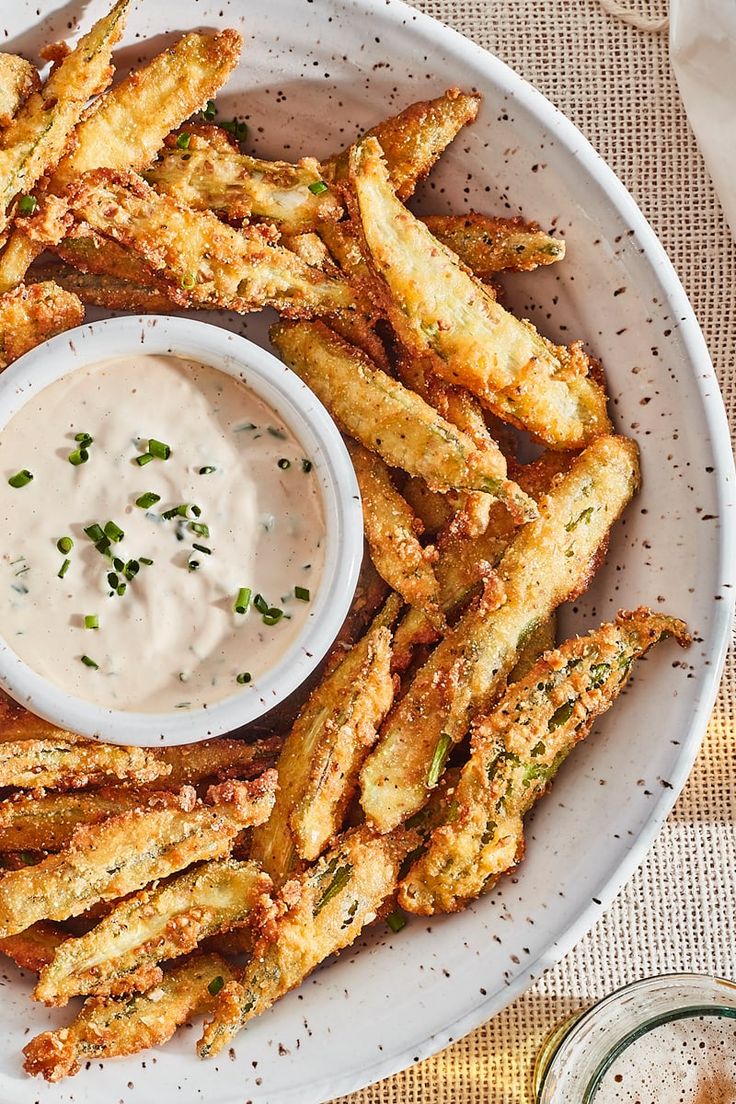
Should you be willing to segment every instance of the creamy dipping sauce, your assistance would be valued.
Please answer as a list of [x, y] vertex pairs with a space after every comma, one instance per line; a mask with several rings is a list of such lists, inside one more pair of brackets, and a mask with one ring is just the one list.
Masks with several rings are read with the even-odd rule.
[[151, 712], [201, 706], [240, 693], [253, 693], [256, 680], [275, 666], [306, 624], [323, 569], [325, 532], [320, 491], [309, 456], [278, 415], [241, 382], [213, 368], [171, 356], [144, 355], [77, 370], [31, 398], [0, 433], [0, 516], [3, 534], [0, 567], [1, 633], [15, 653], [37, 672], [74, 695], [110, 709]]

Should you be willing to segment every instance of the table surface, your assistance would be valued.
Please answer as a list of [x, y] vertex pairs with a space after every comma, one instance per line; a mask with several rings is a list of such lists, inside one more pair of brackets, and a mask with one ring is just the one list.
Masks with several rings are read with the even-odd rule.
[[[736, 666], [731, 655], [704, 744], [687, 785], [646, 860], [590, 934], [519, 999], [491, 1021], [440, 1054], [372, 1087], [340, 1099], [342, 1104], [526, 1104], [532, 1100], [530, 1081], [534, 1057], [551, 1026], [615, 988], [649, 974], [687, 969], [736, 978], [736, 786]], [[704, 331], [724, 395], [731, 426], [736, 426], [736, 249], [684, 113], [669, 63], [667, 35], [640, 31], [606, 14], [595, 0], [414, 0], [415, 7], [451, 26], [499, 56], [544, 93], [576, 123], [627, 186], [660, 237], [678, 271]], [[666, 15], [666, 0], [625, 0], [625, 6], [652, 20]]]

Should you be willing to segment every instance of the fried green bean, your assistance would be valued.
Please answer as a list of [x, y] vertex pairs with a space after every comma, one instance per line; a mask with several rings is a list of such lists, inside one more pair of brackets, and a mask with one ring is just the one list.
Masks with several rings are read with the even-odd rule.
[[432, 833], [428, 847], [402, 880], [399, 897], [402, 908], [422, 914], [456, 911], [483, 892], [520, 860], [524, 850], [523, 816], [546, 790], [559, 767], [576, 745], [589, 734], [595, 719], [611, 707], [629, 678], [634, 661], [664, 637], [674, 636], [682, 646], [689, 641], [684, 623], [642, 608], [632, 613], [621, 613], [615, 621], [546, 653], [522, 680], [511, 685], [490, 714], [473, 724], [472, 753], [454, 790], [452, 812]]
[[422, 217], [422, 221], [436, 238], [455, 253], [460, 259], [479, 279], [484, 280], [503, 270], [530, 271], [541, 265], [550, 265], [565, 257], [565, 242], [541, 231], [538, 225], [518, 218], [497, 218], [472, 212], [467, 215]]
[[138, 989], [141, 968], [157, 967], [159, 963], [188, 954], [201, 940], [252, 920], [257, 928], [274, 913], [270, 896], [271, 880], [255, 863], [227, 859], [204, 863], [165, 882], [145, 889], [129, 897], [115, 907], [90, 931], [75, 939], [66, 940], [42, 970], [33, 997], [49, 1005], [60, 1005], [77, 995], [118, 995]]
[[563, 449], [580, 448], [609, 429], [604, 389], [587, 374], [591, 366], [580, 346], [556, 347], [541, 337], [530, 323], [519, 320], [502, 308], [488, 291], [427, 228], [395, 197], [378, 141], [365, 138], [351, 152], [351, 180], [355, 195], [352, 205], [363, 232], [368, 260], [385, 289], [385, 309], [399, 336], [415, 355], [433, 354], [436, 371], [450, 383], [466, 386], [498, 417], [532, 433], [548, 446]]
[[387, 836], [378, 836], [364, 826], [345, 833], [323, 857], [290, 885], [291, 899], [295, 901], [284, 915], [274, 922], [254, 950], [252, 959], [240, 979], [225, 986], [219, 995], [212, 1020], [207, 1024], [198, 1048], [201, 1058], [217, 1054], [250, 1019], [264, 1011], [287, 992], [297, 986], [323, 960], [354, 941], [364, 926], [372, 921], [381, 905], [394, 891], [402, 861], [417, 842], [416, 833], [400, 830]]
[[382, 831], [389, 831], [419, 809], [439, 779], [452, 746], [464, 736], [474, 715], [485, 710], [508, 674], [532, 631], [563, 602], [582, 592], [604, 554], [609, 531], [640, 483], [637, 445], [621, 437], [597, 438], [578, 458], [540, 502], [540, 518], [521, 529], [499, 561], [493, 585], [442, 640], [413, 681], [384, 726], [379, 742], [361, 769], [361, 802], [369, 822]]

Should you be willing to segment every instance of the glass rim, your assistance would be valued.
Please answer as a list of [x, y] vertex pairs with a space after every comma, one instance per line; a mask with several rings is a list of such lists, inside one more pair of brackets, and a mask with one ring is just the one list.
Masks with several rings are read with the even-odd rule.
[[570, 1017], [563, 1025], [550, 1051], [546, 1055], [544, 1045], [538, 1058], [544, 1057], [544, 1065], [535, 1088], [535, 1101], [539, 1104], [549, 1075], [563, 1048], [572, 1042], [579, 1031], [584, 1029], [603, 1009], [615, 1004], [625, 994], [644, 992], [662, 983], [682, 984], [699, 983], [710, 986], [715, 998], [721, 988], [732, 991], [734, 1006], [716, 1003], [704, 1004], [702, 995], [692, 997], [678, 1007], [649, 1016], [622, 1036], [611, 1040], [606, 1053], [588, 1078], [580, 1104], [592, 1104], [596, 1092], [604, 1075], [613, 1063], [632, 1043], [657, 1027], [681, 1019], [705, 1015], [736, 1019], [736, 982], [713, 974], [674, 971], [645, 977], [621, 986], [596, 1001], [587, 1009]]

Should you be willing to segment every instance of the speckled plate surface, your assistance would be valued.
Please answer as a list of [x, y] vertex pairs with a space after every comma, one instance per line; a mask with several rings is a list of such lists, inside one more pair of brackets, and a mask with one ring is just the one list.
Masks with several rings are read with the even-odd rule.
[[[646, 603], [688, 619], [697, 641], [685, 656], [666, 643], [640, 666], [631, 688], [567, 765], [529, 825], [527, 858], [517, 877], [502, 882], [497, 893], [457, 916], [433, 921], [414, 920], [397, 936], [380, 927], [246, 1029], [229, 1055], [206, 1065], [194, 1057], [195, 1025], [160, 1050], [90, 1068], [57, 1087], [31, 1081], [22, 1072], [19, 1051], [30, 1034], [69, 1020], [72, 1009], [51, 1012], [30, 1003], [30, 979], [2, 964], [0, 1098], [3, 1104], [198, 1101], [214, 1104], [315, 1104], [375, 1080], [437, 1050], [497, 1012], [584, 934], [641, 859], [686, 779], [712, 706], [728, 634], [734, 565], [733, 467], [724, 412], [706, 350], [688, 302], [662, 249], [625, 190], [571, 124], [502, 63], [447, 29], [393, 0], [179, 0], [174, 4], [148, 1], [134, 13], [120, 56], [121, 67], [153, 54], [183, 30], [234, 25], [246, 35], [245, 57], [219, 101], [224, 113], [246, 113], [258, 153], [291, 157], [332, 152], [362, 128], [410, 102], [458, 83], [482, 91], [485, 100], [478, 122], [459, 137], [417, 199], [425, 211], [519, 212], [566, 236], [569, 257], [560, 267], [506, 279], [510, 302], [555, 340], [584, 337], [606, 366], [618, 429], [636, 436], [643, 452], [644, 489], [612, 536], [609, 559], [588, 594], [561, 617], [564, 632], [581, 631], [623, 607]], [[100, 0], [16, 0], [0, 13], [1, 46], [35, 56], [42, 42], [66, 35], [80, 16], [85, 25], [103, 9]], [[264, 318], [217, 320], [265, 342]]]

